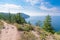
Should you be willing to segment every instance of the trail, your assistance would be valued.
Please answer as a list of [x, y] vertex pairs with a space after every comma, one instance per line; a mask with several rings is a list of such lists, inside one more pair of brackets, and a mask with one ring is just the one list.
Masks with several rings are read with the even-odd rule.
[[0, 39], [1, 40], [18, 40], [18, 31], [16, 27], [16, 26], [9, 24], [5, 23], [7, 22], [2, 21], [4, 25], [3, 30], [2, 28], [1, 32], [0, 36], [1, 34]]

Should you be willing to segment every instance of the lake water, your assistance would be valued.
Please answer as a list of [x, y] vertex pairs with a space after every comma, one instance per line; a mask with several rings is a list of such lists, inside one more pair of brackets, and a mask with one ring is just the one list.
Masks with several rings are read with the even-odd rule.
[[[52, 26], [54, 27], [55, 31], [60, 31], [60, 16], [53, 16], [51, 17], [52, 21]], [[38, 21], [40, 20], [42, 24], [45, 18], [45, 16], [32, 16], [29, 18], [25, 20], [28, 22], [29, 22], [30, 20], [31, 24], [35, 25], [37, 21]]]

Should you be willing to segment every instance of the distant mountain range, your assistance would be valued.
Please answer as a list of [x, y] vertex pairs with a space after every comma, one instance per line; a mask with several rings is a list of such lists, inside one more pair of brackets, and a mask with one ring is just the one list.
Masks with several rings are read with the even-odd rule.
[[[25, 19], [31, 17], [29, 15], [22, 13], [19, 14]], [[8, 17], [9, 15], [9, 13], [6, 13], [0, 12], [1, 15], [6, 16]], [[13, 13], [10, 14], [15, 15]]]

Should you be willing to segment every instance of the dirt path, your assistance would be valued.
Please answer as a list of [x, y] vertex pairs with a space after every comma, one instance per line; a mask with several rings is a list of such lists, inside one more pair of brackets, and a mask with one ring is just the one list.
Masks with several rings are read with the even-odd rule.
[[1, 35], [0, 38], [1, 36], [0, 40], [18, 40], [18, 32], [16, 26], [9, 24], [5, 23], [7, 22], [2, 21], [4, 24], [4, 26], [2, 30], [1, 31]]

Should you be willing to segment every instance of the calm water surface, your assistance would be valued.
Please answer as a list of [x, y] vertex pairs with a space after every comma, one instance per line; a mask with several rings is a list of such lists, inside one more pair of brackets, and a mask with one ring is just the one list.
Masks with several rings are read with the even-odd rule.
[[[60, 31], [60, 16], [53, 16], [51, 17], [52, 21], [52, 26], [54, 27], [55, 31]], [[33, 16], [25, 20], [28, 22], [29, 22], [30, 20], [31, 24], [35, 25], [37, 21], [39, 21], [40, 19], [41, 23], [42, 24], [45, 18], [45, 16]]]

